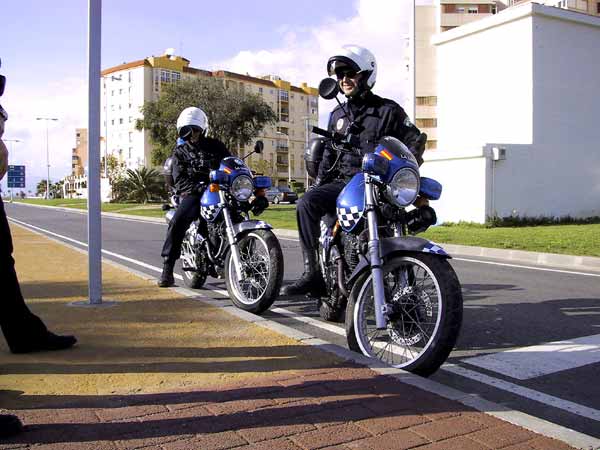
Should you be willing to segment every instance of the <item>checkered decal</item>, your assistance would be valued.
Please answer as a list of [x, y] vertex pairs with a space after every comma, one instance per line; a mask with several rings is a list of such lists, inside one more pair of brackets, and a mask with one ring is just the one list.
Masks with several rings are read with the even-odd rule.
[[201, 205], [200, 213], [201, 215], [206, 221], [211, 222], [215, 220], [219, 213], [221, 209], [215, 204], [216, 205], [202, 206]]
[[348, 209], [346, 208], [337, 208], [337, 216], [341, 226], [345, 230], [349, 230], [353, 228], [359, 221], [362, 217], [362, 213], [357, 206], [353, 206]]
[[435, 254], [448, 256], [448, 255], [443, 248], [432, 242], [430, 242], [425, 245], [422, 251], [425, 253], [433, 253]]

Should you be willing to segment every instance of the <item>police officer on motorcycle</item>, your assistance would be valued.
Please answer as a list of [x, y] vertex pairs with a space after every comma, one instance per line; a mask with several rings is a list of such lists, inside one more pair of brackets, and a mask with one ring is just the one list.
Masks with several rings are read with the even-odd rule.
[[[346, 45], [327, 61], [327, 74], [337, 78], [340, 89], [348, 99], [346, 103], [333, 109], [329, 119], [328, 132], [351, 133], [357, 138], [362, 154], [343, 153], [339, 154], [331, 147], [322, 148], [323, 140], [315, 140], [307, 151], [313, 156], [323, 154], [314, 184], [299, 201], [297, 207], [297, 221], [301, 246], [304, 258], [304, 272], [300, 279], [282, 289], [281, 295], [295, 295], [308, 294], [319, 296], [325, 293], [325, 286], [320, 272], [316, 250], [319, 233], [319, 224], [321, 217], [328, 213], [334, 213], [338, 196], [349, 180], [357, 173], [361, 171], [362, 157], [365, 153], [373, 152], [379, 140], [385, 136], [392, 136], [398, 138], [413, 152], [420, 164], [426, 138], [410, 121], [403, 108], [393, 101], [376, 95], [372, 91], [377, 75], [377, 64], [374, 56], [368, 49], [354, 45]], [[312, 158], [313, 162], [318, 162], [318, 158]], [[309, 166], [309, 158], [307, 158], [307, 170]]]
[[161, 287], [174, 286], [173, 270], [175, 262], [180, 256], [182, 242], [186, 231], [192, 222], [200, 216], [200, 199], [202, 187], [208, 185], [210, 171], [218, 168], [222, 159], [231, 155], [224, 144], [219, 140], [207, 137], [207, 133], [209, 126], [207, 117], [202, 109], [195, 107], [188, 107], [181, 112], [177, 120], [178, 142], [171, 158], [170, 167], [173, 183], [173, 189], [179, 198], [180, 202], [172, 219], [169, 224], [166, 237], [161, 254], [164, 259], [162, 273], [157, 285]]

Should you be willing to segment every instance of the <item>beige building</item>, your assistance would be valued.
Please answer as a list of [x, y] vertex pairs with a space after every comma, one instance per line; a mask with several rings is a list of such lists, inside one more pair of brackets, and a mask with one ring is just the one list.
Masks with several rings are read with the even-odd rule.
[[88, 166], [88, 154], [87, 150], [88, 140], [88, 130], [85, 128], [77, 128], [76, 131], [76, 147], [72, 149], [72, 176], [79, 176], [84, 175], [86, 167]]
[[[264, 141], [265, 149], [262, 155], [253, 155], [249, 160], [252, 167], [273, 178], [274, 184], [287, 185], [289, 180], [304, 183], [306, 177], [302, 155], [310, 127], [318, 123], [318, 90], [303, 83], [298, 87], [276, 76], [256, 77], [224, 71], [208, 71], [191, 67], [188, 59], [175, 55], [171, 48], [162, 56], [154, 56], [110, 68], [102, 71], [101, 101], [102, 109], [101, 133], [103, 137], [101, 153], [114, 155], [131, 168], [151, 165], [151, 146], [147, 130], [139, 131], [135, 129], [135, 120], [141, 117], [140, 109], [145, 102], [157, 99], [166, 83], [176, 82], [182, 79], [197, 77], [210, 77], [222, 80], [229, 86], [235, 85], [249, 92], [261, 95], [277, 114], [279, 121], [273, 126], [268, 126], [257, 139]], [[250, 153], [253, 142], [244, 148], [232, 149], [240, 154]]]
[[[506, 6], [501, 2], [492, 0], [481, 0], [472, 2], [461, 0], [440, 0], [433, 5], [416, 6], [416, 90], [415, 123], [420, 130], [428, 135], [427, 150], [437, 150], [438, 127], [437, 118], [437, 79], [438, 75], [436, 49], [431, 43], [431, 38], [439, 33], [494, 14]], [[468, 90], [468, 86], [457, 86], [457, 89], [463, 88]]]

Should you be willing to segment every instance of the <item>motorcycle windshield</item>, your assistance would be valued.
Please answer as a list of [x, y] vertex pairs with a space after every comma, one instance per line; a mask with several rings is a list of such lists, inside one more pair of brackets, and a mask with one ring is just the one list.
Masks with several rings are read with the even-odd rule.
[[218, 216], [222, 209], [219, 205], [220, 201], [219, 192], [212, 192], [211, 193], [209, 189], [205, 189], [202, 195], [200, 202], [200, 216], [208, 222], [213, 222]]
[[357, 173], [343, 189], [337, 199], [336, 211], [338, 220], [343, 230], [349, 232], [355, 228], [362, 218], [365, 210], [365, 181], [363, 173]]

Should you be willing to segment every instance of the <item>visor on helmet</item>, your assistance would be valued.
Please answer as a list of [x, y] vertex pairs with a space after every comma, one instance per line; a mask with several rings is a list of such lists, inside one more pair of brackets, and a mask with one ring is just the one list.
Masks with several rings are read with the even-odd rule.
[[347, 57], [343, 56], [334, 56], [329, 59], [327, 66], [328, 75], [331, 76], [335, 75], [339, 78], [343, 78], [344, 74], [350, 76], [355, 75], [361, 71], [361, 70], [357, 63], [351, 59]]

